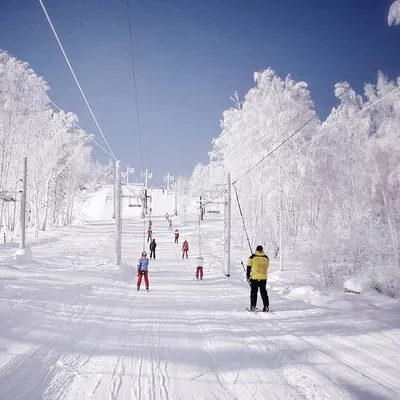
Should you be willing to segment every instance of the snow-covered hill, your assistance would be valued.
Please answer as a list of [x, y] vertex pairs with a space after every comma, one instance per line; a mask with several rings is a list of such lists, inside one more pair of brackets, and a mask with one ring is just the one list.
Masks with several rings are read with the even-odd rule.
[[400, 309], [397, 301], [378, 294], [360, 296], [348, 293], [325, 295], [306, 287], [295, 290], [296, 282], [307, 281], [299, 270], [278, 271], [278, 264], [272, 259], [269, 284], [272, 314], [251, 314], [245, 311], [249, 301], [249, 291], [240, 262], [249, 255], [237, 245], [233, 246], [230, 279], [223, 275], [223, 223], [221, 215], [207, 214], [202, 226], [203, 236], [202, 252], [205, 260], [205, 277], [203, 281], [194, 280], [197, 250], [197, 217], [194, 203], [187, 209], [195, 211], [172, 218], [181, 233], [181, 241], [186, 237], [189, 242], [189, 259], [181, 259], [181, 243], [176, 245], [164, 217], [165, 210], [172, 212], [174, 203], [164, 204], [162, 192], [154, 192], [153, 235], [158, 244], [156, 256], [149, 268], [150, 292], [136, 291], [136, 262], [142, 250], [144, 223], [131, 207], [124, 205], [123, 238], [123, 265], [119, 269], [113, 264], [114, 224], [110, 216], [111, 208], [105, 199], [107, 190], [103, 188], [84, 202], [81, 211], [88, 222], [57, 230], [30, 243], [35, 261], [22, 263], [11, 258], [15, 248], [9, 245], [0, 247], [0, 400], [108, 399], [143, 400], [202, 399], [241, 400], [276, 399], [377, 399], [394, 400], [400, 398]]
[[[114, 188], [110, 185], [102, 188], [94, 192], [83, 193], [79, 199], [77, 199], [74, 205], [74, 222], [83, 222], [107, 220], [112, 219], [113, 211], [113, 194]], [[152, 210], [151, 215], [158, 216], [164, 215], [168, 212], [172, 216], [175, 208], [175, 197], [174, 192], [163, 191], [162, 189], [148, 189], [148, 195], [150, 196], [149, 205]], [[142, 185], [129, 184], [122, 186], [123, 199], [122, 200], [122, 214], [123, 218], [129, 218], [140, 217], [141, 213], [141, 201], [137, 197], [140, 193], [142, 189]]]

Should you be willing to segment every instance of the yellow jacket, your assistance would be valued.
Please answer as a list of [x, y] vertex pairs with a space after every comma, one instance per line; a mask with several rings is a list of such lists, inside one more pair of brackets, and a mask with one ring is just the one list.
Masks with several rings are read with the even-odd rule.
[[267, 255], [263, 251], [261, 252], [257, 251], [253, 254], [252, 254], [248, 260], [247, 267], [247, 278], [250, 278], [254, 280], [267, 280], [267, 273], [269, 266], [269, 259]]

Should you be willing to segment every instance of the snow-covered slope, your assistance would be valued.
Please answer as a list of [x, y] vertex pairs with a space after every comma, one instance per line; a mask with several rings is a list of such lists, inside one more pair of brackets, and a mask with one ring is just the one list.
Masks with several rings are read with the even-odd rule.
[[[83, 193], [79, 199], [77, 199], [74, 205], [74, 222], [81, 222], [111, 220], [113, 213], [113, 186], [106, 186], [94, 192]], [[142, 185], [129, 184], [122, 186], [122, 192], [123, 196], [122, 203], [122, 214], [123, 218], [132, 218], [141, 216], [141, 201], [137, 197], [140, 193], [142, 189]], [[175, 198], [173, 192], [162, 191], [161, 189], [148, 189], [148, 194], [150, 197], [149, 205], [152, 209], [152, 215], [159, 216], [164, 215], [168, 212], [172, 216], [175, 206]]]
[[[400, 345], [399, 304], [382, 296], [373, 304], [365, 298], [363, 307], [347, 308], [345, 312], [322, 301], [317, 305], [306, 300], [307, 289], [293, 292], [291, 275], [277, 271], [278, 265], [272, 259], [269, 289], [273, 314], [250, 314], [244, 310], [249, 301], [249, 291], [240, 262], [248, 254], [233, 245], [231, 278], [223, 276], [223, 223], [221, 215], [205, 215], [202, 250], [205, 260], [205, 280], [194, 280], [197, 250], [197, 229], [196, 212], [174, 218], [174, 224], [189, 241], [189, 259], [181, 259], [181, 243], [176, 245], [163, 215], [169, 204], [153, 220], [154, 237], [158, 243], [156, 259], [150, 262], [150, 292], [136, 291], [136, 263], [142, 249], [143, 223], [139, 217], [125, 218], [123, 224], [123, 264], [120, 269], [113, 265], [113, 220], [96, 220], [108, 214], [103, 202], [94, 195], [83, 212], [93, 221], [52, 232], [30, 243], [35, 262], [12, 260], [13, 246], [0, 247], [0, 400], [107, 399], [143, 400], [202, 399], [244, 400], [273, 399], [400, 399]], [[348, 302], [356, 304], [357, 294], [344, 294]], [[154, 197], [162, 209], [162, 193]]]

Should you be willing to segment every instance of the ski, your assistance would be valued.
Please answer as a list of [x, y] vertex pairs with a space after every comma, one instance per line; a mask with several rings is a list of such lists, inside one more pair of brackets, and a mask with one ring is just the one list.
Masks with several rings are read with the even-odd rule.
[[246, 311], [250, 312], [251, 313], [257, 313], [274, 314], [274, 312], [272, 310], [266, 311], [265, 312], [257, 308], [254, 310], [252, 310], [248, 307], [246, 307]]

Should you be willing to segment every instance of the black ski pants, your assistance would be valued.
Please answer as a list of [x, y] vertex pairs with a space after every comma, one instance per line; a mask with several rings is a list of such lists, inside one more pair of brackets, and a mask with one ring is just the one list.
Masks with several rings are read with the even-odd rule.
[[155, 250], [150, 250], [150, 259], [154, 258], [155, 259], [156, 259]]
[[258, 289], [260, 289], [260, 292], [262, 299], [264, 307], [269, 307], [269, 299], [266, 287], [267, 280], [255, 280], [251, 279], [250, 281], [251, 287], [250, 299], [251, 307], [256, 307], [257, 303]]

